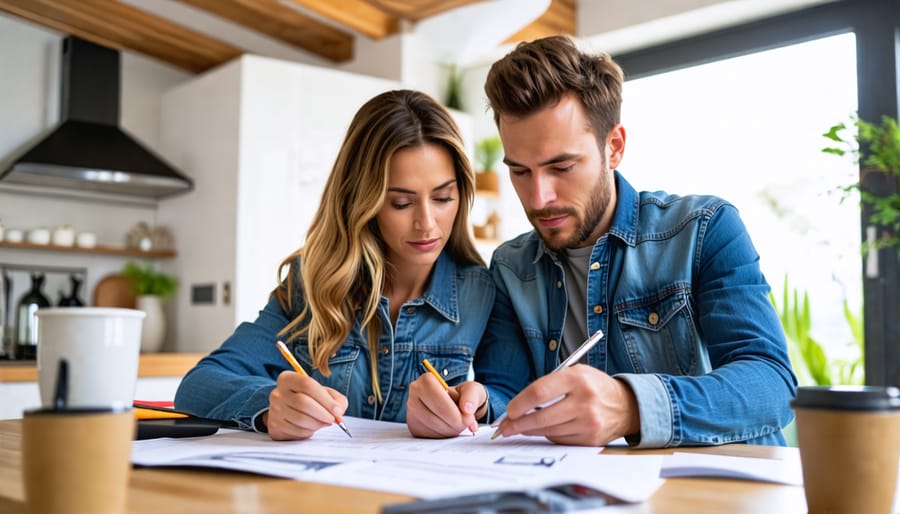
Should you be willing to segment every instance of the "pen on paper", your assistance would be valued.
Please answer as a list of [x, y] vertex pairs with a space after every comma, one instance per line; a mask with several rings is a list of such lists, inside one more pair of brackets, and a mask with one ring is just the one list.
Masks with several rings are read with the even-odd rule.
[[[289, 363], [296, 373], [305, 376], [309, 376], [306, 372], [290, 352], [284, 343], [280, 340], [276, 342], [276, 346], [284, 358]], [[340, 416], [335, 415], [335, 421], [338, 425], [346, 434], [352, 438], [352, 436]]]
[[[573, 352], [552, 371], [554, 373], [571, 366], [575, 364], [594, 346], [602, 339], [603, 335], [602, 330], [598, 330], [585, 341]], [[530, 413], [550, 406], [562, 400], [565, 395], [561, 395], [540, 404], [527, 412]], [[506, 412], [503, 412], [490, 426], [496, 428], [506, 417]], [[501, 435], [501, 431], [497, 430], [492, 434], [491, 439], [495, 439]]]
[[[449, 386], [437, 370], [433, 366], [427, 358], [422, 361], [424, 366], [428, 371], [432, 375], [437, 379], [439, 383], [445, 391], [449, 391]], [[470, 431], [474, 435], [476, 431], [471, 428], [473, 427], [468, 427]]]

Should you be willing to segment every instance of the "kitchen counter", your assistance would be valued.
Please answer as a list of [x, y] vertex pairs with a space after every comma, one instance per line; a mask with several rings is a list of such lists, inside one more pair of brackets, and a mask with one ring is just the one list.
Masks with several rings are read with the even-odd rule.
[[[141, 355], [139, 363], [138, 376], [142, 378], [149, 377], [181, 377], [197, 363], [205, 354], [197, 353], [151, 353]], [[0, 383], [23, 382], [37, 382], [37, 377], [36, 361], [32, 360], [6, 360], [0, 362]]]

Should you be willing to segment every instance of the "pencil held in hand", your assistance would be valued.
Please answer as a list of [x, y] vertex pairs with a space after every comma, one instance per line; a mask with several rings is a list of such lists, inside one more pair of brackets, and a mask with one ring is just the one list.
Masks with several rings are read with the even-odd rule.
[[[284, 358], [291, 366], [296, 373], [307, 377], [308, 375], [283, 342], [279, 340], [280, 341], [276, 341], [276, 346]], [[352, 436], [346, 426], [343, 422], [341, 417], [335, 414], [335, 420], [338, 425], [346, 434], [352, 438]]]
[[425, 367], [439, 382], [444, 390], [447, 391], [449, 390], [449, 386], [443, 378], [439, 373], [433, 366], [428, 359], [423, 359], [422, 363]]
[[[445, 391], [449, 392], [449, 386], [437, 370], [433, 366], [428, 359], [423, 359], [422, 363], [429, 373], [434, 376]], [[473, 425], [468, 427], [469, 431], [474, 435], [477, 430], [477, 425]]]

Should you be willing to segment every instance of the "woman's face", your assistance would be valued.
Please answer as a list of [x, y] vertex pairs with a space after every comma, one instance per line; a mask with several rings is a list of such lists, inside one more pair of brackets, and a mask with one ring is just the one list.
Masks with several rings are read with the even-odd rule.
[[386, 260], [400, 270], [407, 270], [411, 267], [432, 267], [448, 240], [459, 208], [459, 191], [452, 157], [445, 148], [431, 143], [397, 151], [391, 158], [387, 193], [383, 204], [375, 219], [387, 248]]

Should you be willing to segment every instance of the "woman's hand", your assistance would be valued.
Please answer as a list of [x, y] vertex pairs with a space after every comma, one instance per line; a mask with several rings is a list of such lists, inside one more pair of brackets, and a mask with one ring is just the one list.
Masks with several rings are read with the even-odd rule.
[[436, 378], [429, 373], [424, 373], [416, 380], [410, 384], [407, 406], [407, 424], [410, 432], [414, 437], [433, 438], [445, 438], [457, 436], [466, 429], [473, 433], [477, 431], [477, 419], [485, 415], [486, 409], [487, 390], [480, 383], [472, 381], [460, 384], [445, 391]]
[[323, 386], [312, 378], [290, 371], [284, 371], [278, 377], [276, 387], [269, 395], [269, 410], [262, 414], [263, 422], [267, 427], [270, 437], [274, 440], [292, 440], [309, 438], [318, 430], [335, 423], [335, 419], [342, 416], [349, 405], [346, 397], [334, 389]]

